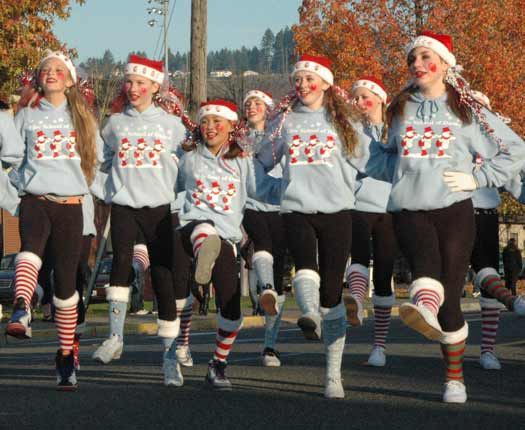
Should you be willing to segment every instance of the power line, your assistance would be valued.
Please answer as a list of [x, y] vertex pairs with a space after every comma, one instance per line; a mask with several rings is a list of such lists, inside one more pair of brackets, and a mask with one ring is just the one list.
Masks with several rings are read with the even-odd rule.
[[[176, 0], [173, 0], [173, 2], [167, 26], [166, 32], [168, 32], [173, 16], [176, 3]], [[164, 45], [164, 41], [159, 52], [159, 57], [161, 57], [163, 52], [165, 48]], [[156, 57], [156, 53], [157, 51], [155, 49], [155, 53], [154, 57]], [[159, 35], [159, 40], [160, 38], [160, 33]]]

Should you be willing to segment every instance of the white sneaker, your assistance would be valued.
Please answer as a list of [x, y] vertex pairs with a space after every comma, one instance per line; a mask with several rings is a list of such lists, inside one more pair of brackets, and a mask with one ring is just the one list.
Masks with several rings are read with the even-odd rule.
[[483, 369], [488, 370], [499, 370], [501, 369], [501, 365], [498, 359], [492, 352], [488, 351], [483, 353], [480, 356], [480, 364]]
[[188, 346], [181, 346], [176, 348], [176, 357], [178, 362], [181, 366], [186, 367], [193, 367], [193, 360]]
[[519, 316], [525, 316], [525, 296], [521, 295], [516, 297], [516, 299], [513, 303], [513, 311]]
[[141, 309], [133, 313], [131, 313], [131, 315], [135, 315], [140, 316], [148, 315], [149, 313], [149, 311], [145, 309]]
[[431, 340], [439, 340], [443, 337], [443, 332], [436, 316], [426, 307], [422, 305], [418, 306], [410, 303], [404, 303], [400, 306], [399, 311], [400, 317], [404, 324]]
[[374, 346], [372, 350], [368, 359], [367, 364], [373, 366], [377, 367], [381, 367], [385, 366], [386, 362], [385, 348], [378, 346]]
[[344, 399], [345, 395], [344, 390], [341, 379], [339, 378], [328, 377], [325, 382], [325, 386], [324, 397], [331, 399]]
[[271, 348], [265, 348], [262, 354], [262, 363], [264, 367], [280, 367], [281, 365], [280, 357], [278, 352]]
[[123, 351], [123, 341], [121, 341], [117, 335], [112, 335], [109, 339], [105, 340], [102, 344], [94, 353], [92, 357], [93, 359], [102, 363], [107, 364], [111, 362], [112, 360], [120, 358]]
[[277, 299], [278, 299], [278, 295], [276, 291], [271, 288], [271, 285], [270, 288], [265, 288], [260, 295], [259, 302], [264, 311], [265, 315], [272, 316], [277, 315], [279, 311]]
[[448, 381], [444, 384], [445, 390], [443, 396], [443, 402], [448, 403], [465, 403], [467, 399], [466, 388], [462, 382], [458, 381], [450, 380], [452, 381]]
[[183, 386], [184, 382], [183, 376], [181, 371], [181, 367], [176, 358], [168, 358], [165, 352], [164, 354], [163, 361], [164, 385], [167, 386], [174, 386], [179, 387]]
[[362, 302], [354, 297], [355, 296], [350, 295], [344, 297], [344, 302], [346, 309], [347, 319], [350, 325], [354, 327], [358, 327], [362, 325], [364, 317], [364, 313], [363, 306]]

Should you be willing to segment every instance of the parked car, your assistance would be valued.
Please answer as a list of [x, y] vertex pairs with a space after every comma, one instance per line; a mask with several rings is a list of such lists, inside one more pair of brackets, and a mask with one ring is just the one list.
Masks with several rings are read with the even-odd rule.
[[7, 304], [12, 304], [14, 299], [14, 287], [15, 263], [15, 259], [17, 254], [10, 254], [3, 256], [0, 262], [0, 303]]

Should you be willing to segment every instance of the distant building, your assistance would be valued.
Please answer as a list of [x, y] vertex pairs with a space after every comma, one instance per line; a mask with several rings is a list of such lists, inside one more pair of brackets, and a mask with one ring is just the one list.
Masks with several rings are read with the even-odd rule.
[[259, 73], [255, 71], [249, 70], [248, 70], [242, 73], [243, 78], [244, 77], [255, 76], [259, 76]]
[[228, 70], [216, 70], [218, 71], [214, 71], [210, 72], [210, 77], [217, 78], [227, 78], [232, 76], [233, 74], [234, 73]]

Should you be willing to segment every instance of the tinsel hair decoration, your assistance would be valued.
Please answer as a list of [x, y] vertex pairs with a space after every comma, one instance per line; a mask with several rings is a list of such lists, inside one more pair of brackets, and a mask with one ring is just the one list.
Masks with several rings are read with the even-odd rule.
[[493, 128], [489, 124], [486, 116], [483, 111], [484, 107], [476, 98], [472, 91], [468, 82], [461, 74], [463, 68], [459, 65], [448, 68], [444, 79], [444, 82], [452, 86], [459, 95], [460, 99], [460, 103], [466, 105], [471, 111], [485, 133], [489, 139], [493, 141], [498, 147], [501, 152], [508, 153], [508, 148], [504, 145], [502, 141], [495, 133]]

